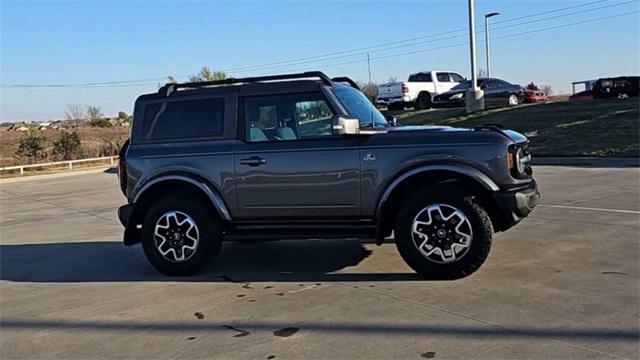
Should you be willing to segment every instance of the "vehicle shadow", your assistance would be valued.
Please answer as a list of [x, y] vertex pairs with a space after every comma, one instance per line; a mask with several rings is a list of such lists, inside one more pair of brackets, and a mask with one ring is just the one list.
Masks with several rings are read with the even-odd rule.
[[371, 254], [358, 240], [294, 240], [245, 244], [234, 242], [225, 243], [213, 265], [199, 275], [187, 277], [168, 277], [159, 273], [148, 264], [139, 245], [132, 247], [124, 247], [120, 241], [102, 241], [0, 245], [0, 280], [20, 282], [77, 282], [154, 281], [211, 282], [294, 282], [345, 281], [393, 281], [420, 280], [414, 273], [352, 273], [348, 272], [334, 273], [340, 270], [357, 265]]

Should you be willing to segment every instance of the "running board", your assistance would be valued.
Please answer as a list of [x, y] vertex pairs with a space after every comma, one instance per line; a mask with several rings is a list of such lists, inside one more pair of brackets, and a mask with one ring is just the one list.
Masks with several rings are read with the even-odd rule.
[[224, 239], [228, 241], [253, 241], [295, 239], [347, 239], [351, 238], [360, 239], [371, 239], [375, 237], [376, 229], [375, 225], [371, 222], [367, 221], [354, 223], [350, 222], [341, 223], [339, 222], [290, 222], [284, 223], [262, 222], [234, 222], [229, 224], [225, 230], [224, 235]]

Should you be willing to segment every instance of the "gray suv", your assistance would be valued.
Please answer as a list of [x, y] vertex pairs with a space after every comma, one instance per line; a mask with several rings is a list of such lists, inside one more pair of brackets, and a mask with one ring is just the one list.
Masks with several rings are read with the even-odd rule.
[[303, 73], [194, 83], [167, 84], [156, 93], [142, 95], [136, 100], [130, 139], [121, 150], [118, 171], [121, 188], [129, 202], [118, 210], [124, 229], [124, 245], [141, 243], [147, 258], [156, 269], [168, 275], [189, 275], [204, 269], [218, 253], [224, 240], [247, 241], [290, 239], [348, 238], [375, 239], [379, 245], [386, 238], [393, 238], [402, 257], [418, 274], [426, 278], [454, 279], [470, 275], [483, 264], [490, 250], [493, 233], [510, 228], [530, 213], [541, 199], [530, 166], [529, 142], [522, 134], [495, 126], [485, 126], [469, 129], [434, 126], [399, 126], [393, 118], [385, 118], [349, 78], [330, 78], [320, 72]]

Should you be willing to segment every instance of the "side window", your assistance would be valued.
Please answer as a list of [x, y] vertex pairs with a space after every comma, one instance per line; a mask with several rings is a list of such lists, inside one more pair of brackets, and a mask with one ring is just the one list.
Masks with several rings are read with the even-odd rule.
[[320, 92], [310, 94], [302, 94], [279, 96], [250, 97], [244, 99], [244, 117], [246, 140], [250, 142], [295, 140], [305, 138], [328, 136], [332, 135], [332, 124], [333, 112]]
[[432, 82], [431, 73], [418, 73], [410, 76], [408, 80], [410, 82]]
[[216, 99], [186, 100], [170, 101], [163, 103], [154, 103], [146, 105], [143, 120], [143, 138], [148, 140], [192, 138], [218, 136], [222, 135], [223, 131], [224, 115], [224, 99]]
[[451, 78], [453, 82], [460, 82], [464, 81], [464, 78], [458, 74], [454, 73], [450, 73]]
[[332, 135], [332, 120], [333, 114], [327, 103], [323, 100], [312, 100], [308, 101], [295, 102], [295, 110], [301, 137], [307, 137], [328, 136]]
[[436, 75], [438, 81], [441, 82], [450, 82], [449, 74], [448, 73], [444, 73], [438, 72]]

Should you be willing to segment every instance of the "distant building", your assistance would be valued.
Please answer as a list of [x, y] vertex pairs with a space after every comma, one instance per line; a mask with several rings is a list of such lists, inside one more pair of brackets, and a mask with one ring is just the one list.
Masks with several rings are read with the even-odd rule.
[[576, 86], [581, 87], [583, 84], [585, 89], [581, 90], [579, 89], [578, 93], [579, 92], [584, 91], [588, 91], [592, 90], [595, 83], [596, 83], [597, 79], [593, 79], [595, 80], [588, 80], [582, 81], [572, 82], [572, 88], [573, 94], [576, 94]]

